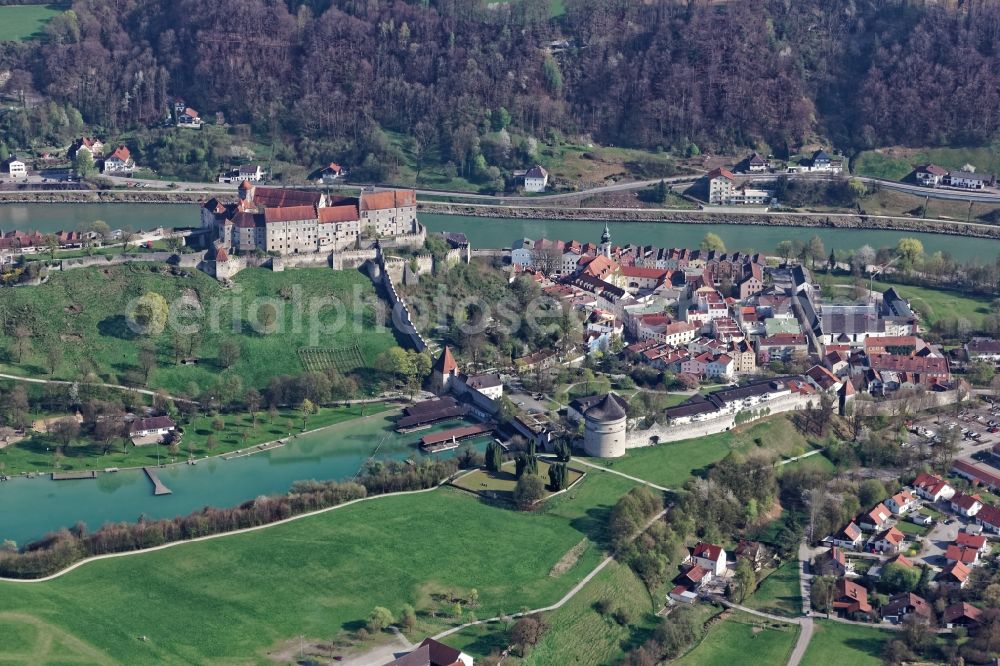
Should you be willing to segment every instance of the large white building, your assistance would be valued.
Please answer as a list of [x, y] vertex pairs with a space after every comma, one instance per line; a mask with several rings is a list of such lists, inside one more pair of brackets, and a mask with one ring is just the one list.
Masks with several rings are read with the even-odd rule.
[[359, 197], [328, 197], [320, 191], [262, 187], [245, 180], [240, 184], [238, 200], [224, 204], [214, 197], [203, 205], [201, 215], [202, 227], [214, 230], [215, 237], [223, 247], [243, 252], [259, 250], [281, 254], [292, 254], [347, 249], [355, 246], [361, 236], [375, 239], [419, 233], [416, 215], [416, 198], [413, 190], [394, 190], [375, 192], [362, 192]]

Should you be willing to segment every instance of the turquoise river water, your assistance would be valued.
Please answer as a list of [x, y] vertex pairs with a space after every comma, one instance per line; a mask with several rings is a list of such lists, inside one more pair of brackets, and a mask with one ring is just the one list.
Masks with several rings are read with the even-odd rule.
[[[89, 529], [96, 529], [107, 522], [134, 521], [142, 515], [151, 518], [167, 518], [190, 513], [206, 506], [229, 507], [261, 495], [286, 492], [295, 481], [312, 479], [325, 480], [350, 480], [379, 448], [375, 457], [382, 460], [416, 458], [424, 456], [414, 444], [424, 435], [455, 426], [457, 422], [447, 422], [417, 433], [399, 434], [392, 430], [392, 420], [384, 415], [346, 422], [292, 439], [283, 447], [242, 457], [227, 459], [219, 457], [199, 461], [196, 465], [180, 464], [158, 469], [158, 477], [173, 493], [154, 497], [151, 483], [141, 468], [101, 474], [95, 479], [53, 481], [47, 475], [30, 479], [21, 477], [0, 483], [0, 542], [9, 538], [21, 545], [39, 538], [48, 532], [83, 521]], [[468, 440], [479, 451], [484, 451], [488, 438]], [[456, 455], [457, 449], [432, 455], [443, 458]]]
[[[665, 222], [612, 222], [610, 226], [615, 243], [638, 243], [680, 247], [695, 247], [708, 231], [722, 237], [728, 248], [772, 251], [780, 240], [807, 240], [816, 234], [822, 237], [827, 249], [852, 249], [868, 244], [874, 247], [894, 246], [901, 236], [919, 237], [928, 252], [943, 251], [962, 261], [977, 260], [992, 263], [1000, 252], [1000, 241], [938, 234], [893, 231], [842, 229], [827, 229], [719, 224], [685, 224]], [[48, 232], [64, 229], [75, 229], [81, 223], [103, 220], [113, 229], [128, 226], [139, 228], [190, 226], [199, 224], [197, 205], [191, 204], [2, 204], [0, 208], [0, 230], [31, 229]], [[598, 242], [602, 228], [601, 223], [590, 221], [521, 220], [422, 214], [420, 218], [430, 231], [447, 230], [466, 233], [475, 247], [507, 247], [521, 237], [541, 237]]]

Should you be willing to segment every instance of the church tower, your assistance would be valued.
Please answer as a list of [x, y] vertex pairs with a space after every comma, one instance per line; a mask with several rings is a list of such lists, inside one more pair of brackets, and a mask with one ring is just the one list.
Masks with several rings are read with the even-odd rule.
[[611, 235], [607, 222], [605, 228], [602, 234], [601, 239], [600, 251], [605, 256], [609, 258], [611, 257]]

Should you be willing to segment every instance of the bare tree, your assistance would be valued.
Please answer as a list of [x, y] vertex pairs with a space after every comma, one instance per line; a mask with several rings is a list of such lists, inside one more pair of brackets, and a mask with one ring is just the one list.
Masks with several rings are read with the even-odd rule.
[[531, 253], [532, 267], [547, 276], [551, 275], [561, 268], [562, 262], [562, 249], [551, 243], [547, 243], [542, 247], [535, 247]]

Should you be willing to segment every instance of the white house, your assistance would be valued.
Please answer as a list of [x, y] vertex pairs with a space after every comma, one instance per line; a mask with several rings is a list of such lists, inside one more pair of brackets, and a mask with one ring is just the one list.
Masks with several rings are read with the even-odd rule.
[[726, 552], [721, 546], [699, 542], [694, 547], [691, 554], [692, 559], [695, 565], [703, 567], [717, 576], [722, 575], [726, 570]]
[[474, 390], [493, 400], [501, 398], [503, 394], [503, 385], [499, 375], [495, 374], [478, 374], [480, 375], [462, 376], [462, 379], [467, 388]]
[[864, 514], [860, 517], [859, 524], [863, 530], [872, 531], [878, 531], [884, 529], [892, 515], [890, 511], [883, 503], [879, 503], [870, 511]]
[[892, 527], [876, 535], [872, 540], [871, 545], [876, 551], [884, 553], [895, 553], [899, 550], [905, 540], [905, 536], [897, 527]]
[[939, 477], [921, 472], [914, 481], [913, 485], [917, 493], [921, 498], [934, 502], [942, 500], [950, 500], [955, 494], [955, 489]]
[[704, 373], [706, 377], [711, 377], [729, 380], [734, 376], [734, 360], [727, 354], [720, 354], [706, 364]]
[[264, 171], [260, 165], [254, 165], [246, 164], [232, 169], [228, 172], [221, 174], [218, 178], [218, 183], [240, 183], [244, 181], [257, 182], [261, 181], [264, 175]]
[[721, 205], [729, 203], [732, 198], [734, 190], [734, 176], [730, 171], [721, 167], [713, 170], [706, 176], [708, 180], [708, 201], [710, 204]]
[[438, 664], [450, 666], [473, 666], [474, 662], [473, 657], [455, 648], [450, 647], [431, 638], [426, 638], [421, 644], [408, 653], [383, 665], [386, 666], [414, 666], [421, 665], [434, 666]]
[[200, 128], [202, 124], [202, 120], [198, 114], [198, 112], [189, 107], [185, 107], [182, 112], [178, 113], [176, 123], [178, 127], [193, 128]]
[[965, 517], [973, 517], [983, 508], [983, 504], [978, 497], [967, 495], [963, 493], [956, 493], [950, 501], [951, 510]]
[[953, 187], [976, 190], [984, 189], [985, 187], [993, 184], [994, 178], [992, 174], [978, 173], [971, 171], [952, 171], [947, 174], [945, 183]]
[[26, 163], [15, 156], [11, 156], [7, 163], [7, 168], [10, 178], [25, 178], [27, 175]]
[[524, 180], [524, 188], [526, 192], [544, 192], [548, 184], [549, 175], [546, 169], [540, 165], [536, 165], [525, 173]]
[[931, 187], [935, 187], [941, 183], [947, 175], [948, 171], [934, 164], [925, 164], [917, 167], [915, 171], [915, 178], [920, 185]]
[[905, 489], [889, 498], [883, 503], [896, 515], [901, 515], [906, 513], [914, 508], [916, 501], [916, 497], [908, 490]]
[[854, 550], [858, 548], [861, 544], [863, 535], [861, 530], [856, 523], [852, 521], [836, 534], [829, 539], [832, 544], [839, 547]]
[[129, 149], [123, 143], [109, 156], [105, 159], [103, 170], [104, 174], [126, 174], [131, 172], [135, 167], [135, 163], [131, 156]]
[[176, 427], [175, 423], [167, 416], [158, 416], [149, 418], [137, 419], [130, 424], [129, 432], [131, 437], [163, 436], [174, 430]]

